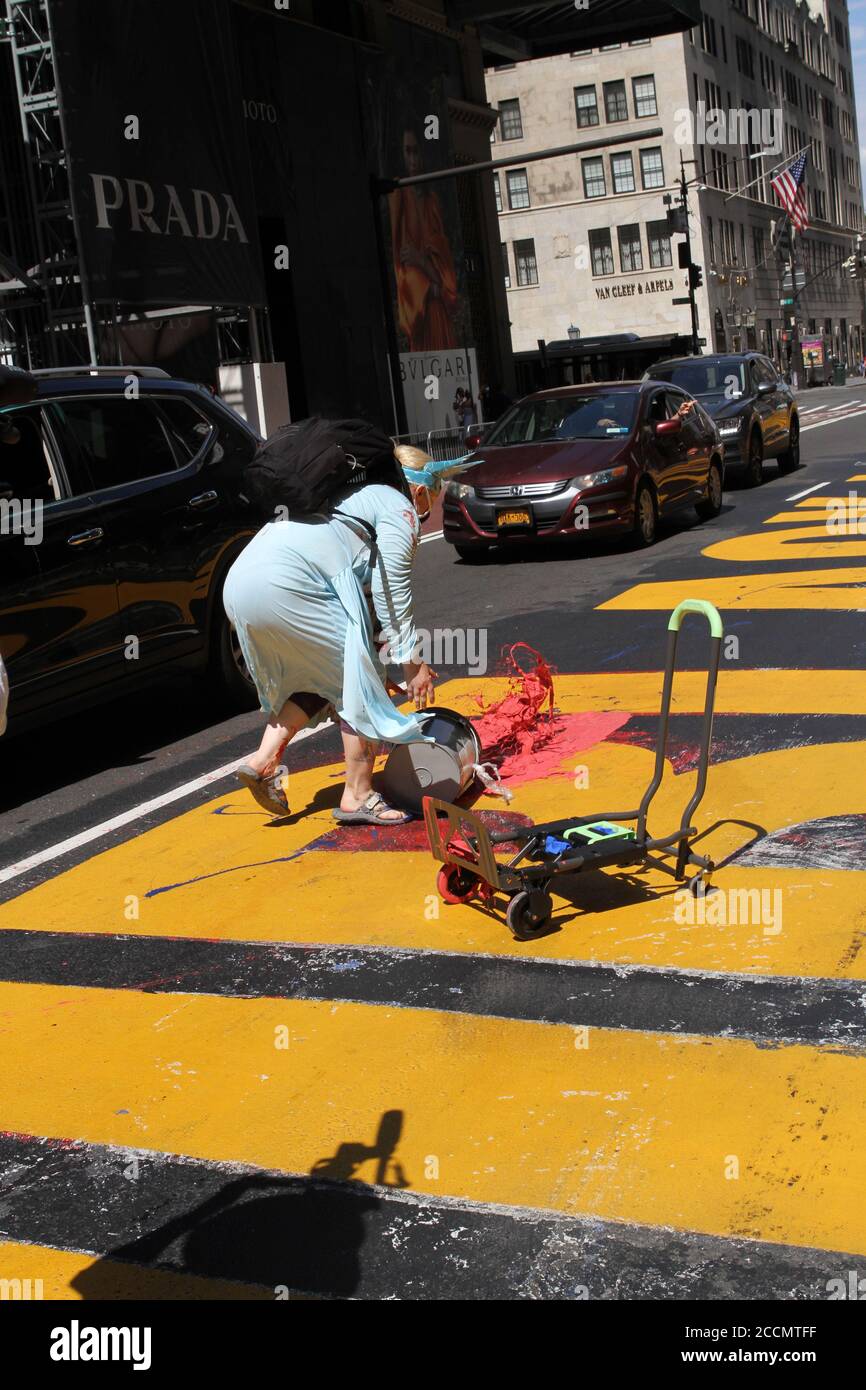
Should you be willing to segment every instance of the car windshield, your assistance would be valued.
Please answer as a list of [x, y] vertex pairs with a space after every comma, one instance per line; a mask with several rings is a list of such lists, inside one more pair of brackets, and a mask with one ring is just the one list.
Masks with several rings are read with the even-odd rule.
[[704, 362], [691, 362], [653, 368], [651, 372], [652, 379], [670, 382], [694, 396], [726, 395], [730, 398], [744, 393], [744, 363], [733, 359], [718, 359]]
[[513, 407], [484, 440], [485, 445], [503, 446], [563, 440], [615, 438], [629, 434], [633, 426], [638, 396], [637, 391], [613, 391], [609, 393], [596, 392], [524, 401]]

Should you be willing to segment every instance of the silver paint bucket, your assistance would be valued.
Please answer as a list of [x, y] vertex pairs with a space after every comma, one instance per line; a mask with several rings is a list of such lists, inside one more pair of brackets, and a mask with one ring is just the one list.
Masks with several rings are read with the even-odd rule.
[[481, 760], [482, 752], [479, 738], [470, 720], [450, 709], [437, 707], [417, 713], [417, 718], [425, 735], [434, 739], [434, 743], [418, 742], [393, 747], [381, 776], [380, 790], [387, 801], [396, 808], [422, 814], [422, 799], [427, 795], [451, 802], [467, 789], [474, 777], [474, 768]]

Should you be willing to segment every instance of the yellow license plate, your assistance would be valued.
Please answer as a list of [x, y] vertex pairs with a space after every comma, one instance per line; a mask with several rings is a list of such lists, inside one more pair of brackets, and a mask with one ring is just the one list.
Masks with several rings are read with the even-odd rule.
[[514, 525], [522, 525], [529, 526], [533, 522], [529, 510], [523, 510], [514, 510], [500, 511], [497, 516], [497, 523], [498, 527], [502, 527]]

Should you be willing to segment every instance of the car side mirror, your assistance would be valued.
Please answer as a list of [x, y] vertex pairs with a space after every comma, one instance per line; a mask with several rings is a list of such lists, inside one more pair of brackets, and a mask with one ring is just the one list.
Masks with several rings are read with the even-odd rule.
[[469, 426], [466, 428], [465, 441], [467, 449], [472, 451], [479, 447], [484, 433], [483, 428], [475, 426]]
[[776, 383], [772, 382], [760, 382], [757, 387], [757, 395], [765, 395], [771, 393], [777, 389]]
[[662, 437], [679, 433], [682, 429], [682, 420], [678, 415], [669, 419], [656, 423], [654, 430], [655, 435]]

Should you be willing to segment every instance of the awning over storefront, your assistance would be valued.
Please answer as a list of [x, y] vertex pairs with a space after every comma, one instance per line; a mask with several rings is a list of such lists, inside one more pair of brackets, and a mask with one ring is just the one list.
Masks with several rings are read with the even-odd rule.
[[[688, 338], [687, 334], [664, 334], [641, 337], [637, 334], [625, 333], [573, 340], [559, 340], [546, 343], [545, 348], [547, 356], [587, 357], [599, 354], [623, 353], [632, 349], [649, 352], [666, 350]], [[535, 352], [516, 354], [517, 357], [536, 358], [541, 354]]]
[[448, 21], [456, 28], [466, 24], [478, 24], [486, 56], [490, 62], [518, 61], [681, 31], [698, 25], [701, 19], [700, 0], [590, 0], [586, 8], [576, 8], [573, 0], [556, 3], [522, 3], [518, 0], [447, 0]]

